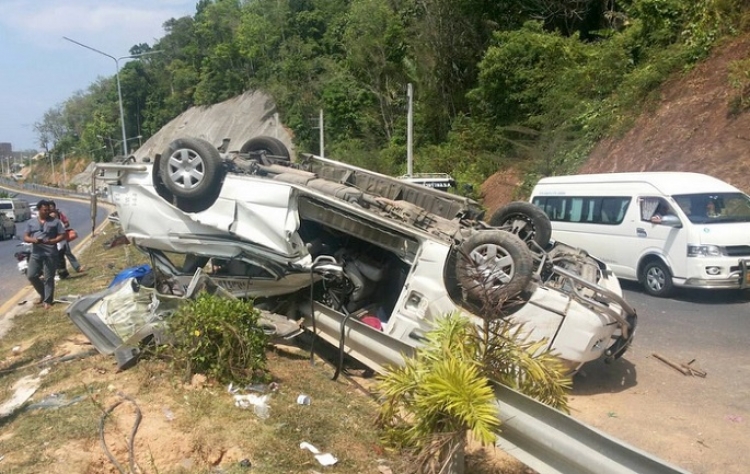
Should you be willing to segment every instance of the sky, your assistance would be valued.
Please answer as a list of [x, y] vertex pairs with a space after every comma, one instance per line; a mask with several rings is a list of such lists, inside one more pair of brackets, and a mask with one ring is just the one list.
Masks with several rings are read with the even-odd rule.
[[[40, 148], [34, 129], [34, 124], [41, 121], [45, 112], [62, 103], [78, 91], [84, 91], [100, 77], [114, 76], [116, 70], [114, 60], [64, 40], [64, 36], [118, 58], [127, 55], [133, 45], [142, 43], [153, 44], [165, 35], [162, 25], [171, 18], [194, 16], [197, 0], [0, 0], [0, 142], [10, 142], [14, 151]], [[129, 60], [123, 59], [119, 61], [120, 68]]]

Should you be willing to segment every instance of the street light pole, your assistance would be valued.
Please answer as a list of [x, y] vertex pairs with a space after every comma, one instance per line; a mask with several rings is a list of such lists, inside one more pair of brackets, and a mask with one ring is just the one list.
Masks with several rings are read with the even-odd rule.
[[127, 158], [128, 152], [125, 121], [124, 116], [124, 112], [119, 73], [119, 61], [123, 59], [133, 58], [137, 58], [148, 55], [159, 53], [162, 51], [153, 51], [132, 55], [116, 57], [84, 44], [64, 36], [63, 39], [100, 54], [114, 60], [116, 68], [116, 80], [118, 96], [120, 119], [121, 123], [122, 141], [123, 154]]

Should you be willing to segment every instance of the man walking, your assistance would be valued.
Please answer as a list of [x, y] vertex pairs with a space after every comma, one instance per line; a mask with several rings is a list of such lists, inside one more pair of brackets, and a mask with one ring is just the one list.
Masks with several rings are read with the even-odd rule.
[[58, 254], [57, 243], [62, 241], [65, 237], [65, 228], [59, 219], [50, 216], [50, 201], [42, 199], [37, 203], [38, 217], [28, 221], [24, 237], [24, 241], [32, 244], [32, 249], [28, 264], [27, 275], [28, 279], [40, 297], [36, 304], [43, 304], [45, 309], [49, 309], [54, 302], [54, 291], [55, 283], [54, 278], [58, 263]]

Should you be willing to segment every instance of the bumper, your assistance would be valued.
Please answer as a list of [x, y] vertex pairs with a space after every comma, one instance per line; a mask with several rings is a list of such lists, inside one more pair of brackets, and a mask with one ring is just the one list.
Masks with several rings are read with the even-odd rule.
[[[708, 278], [705, 272], [701, 272], [704, 276], [688, 278], [681, 282], [675, 278], [675, 285], [678, 286], [693, 288], [716, 289], [743, 289], [750, 288], [750, 259], [742, 259], [738, 261], [736, 266], [733, 265], [727, 275], [717, 278]], [[703, 263], [702, 267], [708, 266]]]

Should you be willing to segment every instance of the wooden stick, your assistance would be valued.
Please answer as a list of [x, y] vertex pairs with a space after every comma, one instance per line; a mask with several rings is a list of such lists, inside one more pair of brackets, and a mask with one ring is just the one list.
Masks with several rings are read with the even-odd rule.
[[689, 365], [693, 362], [691, 361], [690, 363], [686, 364], [681, 364], [681, 366], [689, 371], [691, 375], [696, 375], [700, 377], [704, 378], [708, 375], [705, 371], [695, 368]]
[[656, 353], [652, 353], [653, 357], [654, 357], [680, 372], [684, 375], [691, 375], [690, 371], [685, 369], [674, 363], [668, 360], [662, 356]]

